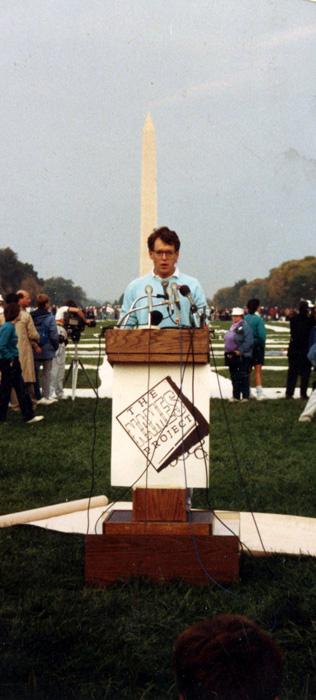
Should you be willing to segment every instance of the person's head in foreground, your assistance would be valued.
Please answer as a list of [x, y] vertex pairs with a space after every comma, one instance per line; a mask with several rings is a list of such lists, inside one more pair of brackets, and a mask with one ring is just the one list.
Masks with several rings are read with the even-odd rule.
[[176, 679], [180, 700], [275, 700], [279, 695], [282, 677], [282, 659], [280, 651], [269, 634], [260, 629], [255, 623], [240, 615], [225, 614], [197, 623], [183, 632], [176, 642], [174, 655]]
[[8, 322], [14, 322], [18, 320], [19, 320], [21, 309], [18, 303], [13, 302], [9, 302], [4, 308], [4, 313], [5, 321]]

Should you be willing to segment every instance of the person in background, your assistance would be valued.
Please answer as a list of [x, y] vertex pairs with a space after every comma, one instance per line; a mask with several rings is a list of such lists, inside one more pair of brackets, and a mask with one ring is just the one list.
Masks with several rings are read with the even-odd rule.
[[[18, 303], [18, 297], [16, 293], [11, 292], [7, 294], [5, 298], [5, 304], [8, 304], [12, 302]], [[4, 312], [4, 308], [2, 308], [2, 312], [0, 309], [0, 328], [5, 321]]]
[[[314, 380], [312, 387], [312, 392], [308, 400], [308, 401], [298, 419], [299, 423], [300, 422], [312, 423], [314, 415], [316, 411], [316, 381]], [[308, 358], [313, 368], [314, 372], [316, 372], [316, 325], [312, 330], [310, 335], [309, 344]]]
[[[51, 375], [53, 359], [59, 346], [59, 336], [55, 318], [49, 310], [49, 297], [45, 294], [39, 294], [37, 297], [37, 309], [31, 313], [37, 332], [41, 335], [42, 324], [44, 326], [45, 336], [45, 340], [40, 339], [41, 354], [34, 352], [34, 357], [36, 380], [36, 385], [38, 386], [39, 396], [37, 393], [37, 403], [47, 405], [54, 403], [56, 399], [49, 399], [50, 391]], [[40, 395], [39, 386], [39, 374], [40, 366], [43, 366], [42, 387], [42, 396]]]
[[249, 326], [245, 321], [243, 317], [243, 309], [239, 307], [234, 307], [231, 314], [233, 322], [231, 327], [225, 336], [225, 364], [229, 367], [233, 388], [233, 396], [231, 402], [239, 401], [241, 396], [243, 402], [248, 401], [250, 392], [249, 385], [249, 368], [251, 364], [253, 341], [253, 335]]
[[310, 314], [307, 300], [301, 300], [299, 303], [299, 313], [290, 317], [290, 341], [288, 349], [288, 364], [289, 362], [285, 399], [292, 399], [299, 374], [300, 376], [300, 397], [304, 399], [308, 398], [307, 391], [311, 369], [311, 364], [307, 357], [309, 346], [310, 333], [316, 322], [314, 308]]
[[[16, 325], [16, 330], [18, 338], [18, 343], [19, 359], [21, 366], [23, 379], [29, 392], [34, 409], [37, 404], [34, 389], [34, 385], [36, 380], [33, 353], [33, 348], [37, 354], [41, 352], [39, 341], [40, 337], [36, 330], [31, 316], [27, 309], [30, 305], [31, 301], [29, 294], [26, 290], [20, 290], [16, 293], [21, 312], [20, 319]], [[18, 401], [13, 391], [11, 397], [12, 408], [18, 411]]]
[[66, 359], [66, 347], [68, 343], [68, 338], [66, 325], [67, 325], [66, 321], [70, 314], [75, 314], [80, 317], [84, 324], [89, 325], [93, 324], [92, 319], [87, 319], [82, 309], [78, 307], [75, 301], [70, 299], [65, 301], [65, 304], [58, 309], [55, 316], [55, 320], [57, 325], [59, 338], [59, 347], [55, 354], [52, 365], [50, 389], [50, 400], [55, 399], [59, 400], [69, 398], [64, 393], [63, 383], [65, 371]]
[[35, 416], [30, 396], [28, 392], [22, 377], [21, 365], [19, 361], [18, 338], [16, 331], [16, 324], [20, 321], [21, 311], [20, 307], [16, 302], [12, 302], [4, 307], [4, 314], [5, 320], [0, 329], [0, 368], [1, 374], [0, 397], [0, 423], [4, 423], [6, 419], [7, 410], [10, 398], [11, 389], [14, 388], [17, 396], [21, 412], [27, 424], [32, 424], [43, 420], [43, 416]]
[[254, 377], [257, 400], [261, 401], [266, 399], [263, 393], [262, 382], [262, 367], [264, 364], [264, 359], [266, 336], [265, 324], [258, 311], [260, 307], [260, 303], [259, 299], [253, 298], [248, 301], [247, 305], [248, 313], [245, 317], [245, 319], [252, 331], [254, 341], [252, 353], [251, 364], [249, 374], [249, 383], [251, 388], [251, 379], [252, 367], [254, 367]]
[[195, 624], [187, 629], [179, 636], [175, 645], [174, 658], [176, 681], [180, 700], [277, 700], [281, 689], [283, 666], [281, 652], [270, 635], [261, 629], [252, 621], [240, 615], [224, 614]]

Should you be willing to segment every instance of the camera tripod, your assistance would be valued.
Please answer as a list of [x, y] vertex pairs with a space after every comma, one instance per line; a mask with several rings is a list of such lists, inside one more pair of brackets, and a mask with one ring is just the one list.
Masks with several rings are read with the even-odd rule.
[[64, 384], [69, 378], [71, 371], [72, 373], [72, 399], [74, 402], [76, 392], [78, 372], [79, 367], [82, 369], [88, 381], [96, 396], [97, 396], [97, 391], [93, 384], [93, 383], [81, 360], [78, 356], [78, 342], [74, 342], [75, 348], [75, 357], [73, 358], [65, 376]]

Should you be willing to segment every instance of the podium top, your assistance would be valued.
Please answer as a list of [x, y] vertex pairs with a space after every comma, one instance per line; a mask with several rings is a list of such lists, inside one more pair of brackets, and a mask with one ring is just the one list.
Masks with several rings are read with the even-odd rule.
[[150, 329], [122, 329], [110, 328], [106, 330], [106, 351], [108, 359], [111, 364], [116, 363], [174, 363], [209, 364], [209, 329], [166, 329], [154, 327]]

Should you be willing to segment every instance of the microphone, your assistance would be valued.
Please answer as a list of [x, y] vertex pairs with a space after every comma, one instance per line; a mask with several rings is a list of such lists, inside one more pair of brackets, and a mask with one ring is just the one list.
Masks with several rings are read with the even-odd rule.
[[146, 296], [147, 294], [148, 308], [148, 322], [149, 328], [151, 325], [151, 320], [153, 307], [152, 296], [153, 289], [151, 285], [146, 285], [145, 290]]
[[183, 296], [187, 297], [191, 305], [191, 307], [192, 313], [196, 313], [200, 316], [202, 315], [201, 314], [197, 306], [193, 300], [190, 294], [191, 294], [191, 291], [188, 285], [181, 285], [180, 288], [180, 292]]
[[180, 309], [180, 300], [178, 294], [178, 287], [176, 283], [177, 282], [172, 282], [171, 285], [171, 289], [174, 299], [175, 304], [177, 307], [179, 311]]
[[164, 293], [164, 297], [167, 301], [169, 297], [167, 289], [168, 289], [168, 281], [166, 280], [162, 280], [161, 282], [163, 289]]
[[147, 296], [148, 304], [148, 308], [149, 314], [151, 314], [153, 309], [152, 297], [153, 289], [151, 285], [146, 285], [145, 290], [145, 292]]
[[169, 300], [169, 304], [170, 308], [172, 314], [174, 310], [173, 298], [171, 288], [168, 284], [167, 289], [167, 296]]

